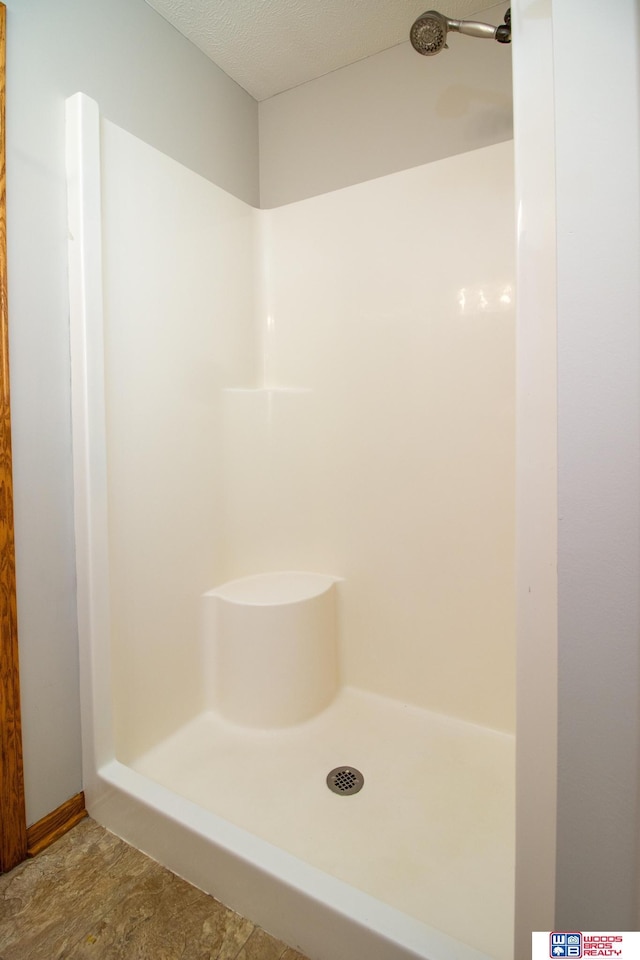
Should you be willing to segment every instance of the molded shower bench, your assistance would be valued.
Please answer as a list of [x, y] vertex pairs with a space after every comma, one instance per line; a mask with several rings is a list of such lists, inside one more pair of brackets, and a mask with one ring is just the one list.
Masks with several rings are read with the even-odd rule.
[[279, 572], [252, 576], [230, 581], [204, 594], [205, 658], [208, 677], [210, 706], [231, 721], [245, 726], [268, 728], [287, 726], [304, 721], [324, 709], [332, 700], [338, 689], [336, 587], [339, 577], [301, 572]]

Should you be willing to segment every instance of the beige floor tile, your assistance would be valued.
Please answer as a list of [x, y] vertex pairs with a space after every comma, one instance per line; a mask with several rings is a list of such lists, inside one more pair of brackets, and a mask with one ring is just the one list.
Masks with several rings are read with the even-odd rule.
[[2, 911], [3, 922], [0, 926], [0, 949], [5, 960], [59, 960], [80, 937], [95, 917], [100, 917], [139, 883], [142, 877], [157, 865], [122, 842], [105, 838], [99, 842], [101, 859], [88, 852], [83, 860], [73, 856], [66, 862], [61, 858], [44, 865], [38, 860], [34, 861], [32, 869], [23, 871], [3, 890]]
[[0, 955], [7, 960], [28, 956], [30, 960], [55, 960], [84, 930], [87, 913], [97, 909], [103, 912], [133, 887], [153, 862], [136, 850], [90, 821], [84, 821], [72, 831], [38, 857], [8, 874], [0, 894]]
[[88, 818], [43, 853], [0, 878], [0, 960], [179, 960], [306, 960], [302, 956], [120, 840]]
[[253, 924], [228, 910], [211, 898], [202, 894], [183, 909], [176, 912], [168, 898], [161, 905], [150, 890], [139, 890], [124, 899], [98, 922], [65, 956], [65, 960], [149, 960], [233, 960], [253, 930]]
[[284, 944], [271, 936], [259, 928], [256, 928], [238, 955], [237, 960], [280, 960], [286, 948]]

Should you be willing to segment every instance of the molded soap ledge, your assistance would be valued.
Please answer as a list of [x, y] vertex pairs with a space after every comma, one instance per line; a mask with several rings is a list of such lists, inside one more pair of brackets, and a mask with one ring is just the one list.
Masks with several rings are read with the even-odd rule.
[[321, 711], [332, 701], [338, 689], [337, 626], [335, 598], [337, 577], [301, 572], [280, 572], [247, 577], [223, 584], [204, 595], [205, 647], [211, 706], [232, 722], [251, 727], [272, 728], [300, 723]]

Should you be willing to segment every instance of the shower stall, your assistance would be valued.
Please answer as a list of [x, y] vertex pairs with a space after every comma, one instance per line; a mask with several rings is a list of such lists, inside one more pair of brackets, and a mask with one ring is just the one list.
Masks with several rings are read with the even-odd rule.
[[313, 958], [508, 960], [512, 956], [514, 895], [515, 491], [515, 296], [513, 142], [499, 143], [271, 210], [256, 210], [101, 117], [98, 105], [80, 93], [67, 102], [74, 445], [85, 782], [88, 810], [102, 824]]

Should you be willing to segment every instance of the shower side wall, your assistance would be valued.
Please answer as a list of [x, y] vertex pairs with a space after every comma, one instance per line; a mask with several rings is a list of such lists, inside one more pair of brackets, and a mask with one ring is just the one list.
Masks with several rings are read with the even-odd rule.
[[220, 489], [222, 388], [231, 384], [252, 382], [255, 376], [255, 209], [105, 120], [101, 129], [105, 324], [105, 374], [109, 492], [109, 555], [116, 738], [117, 756], [126, 761], [201, 711], [205, 700], [201, 661], [199, 597], [223, 578]]

